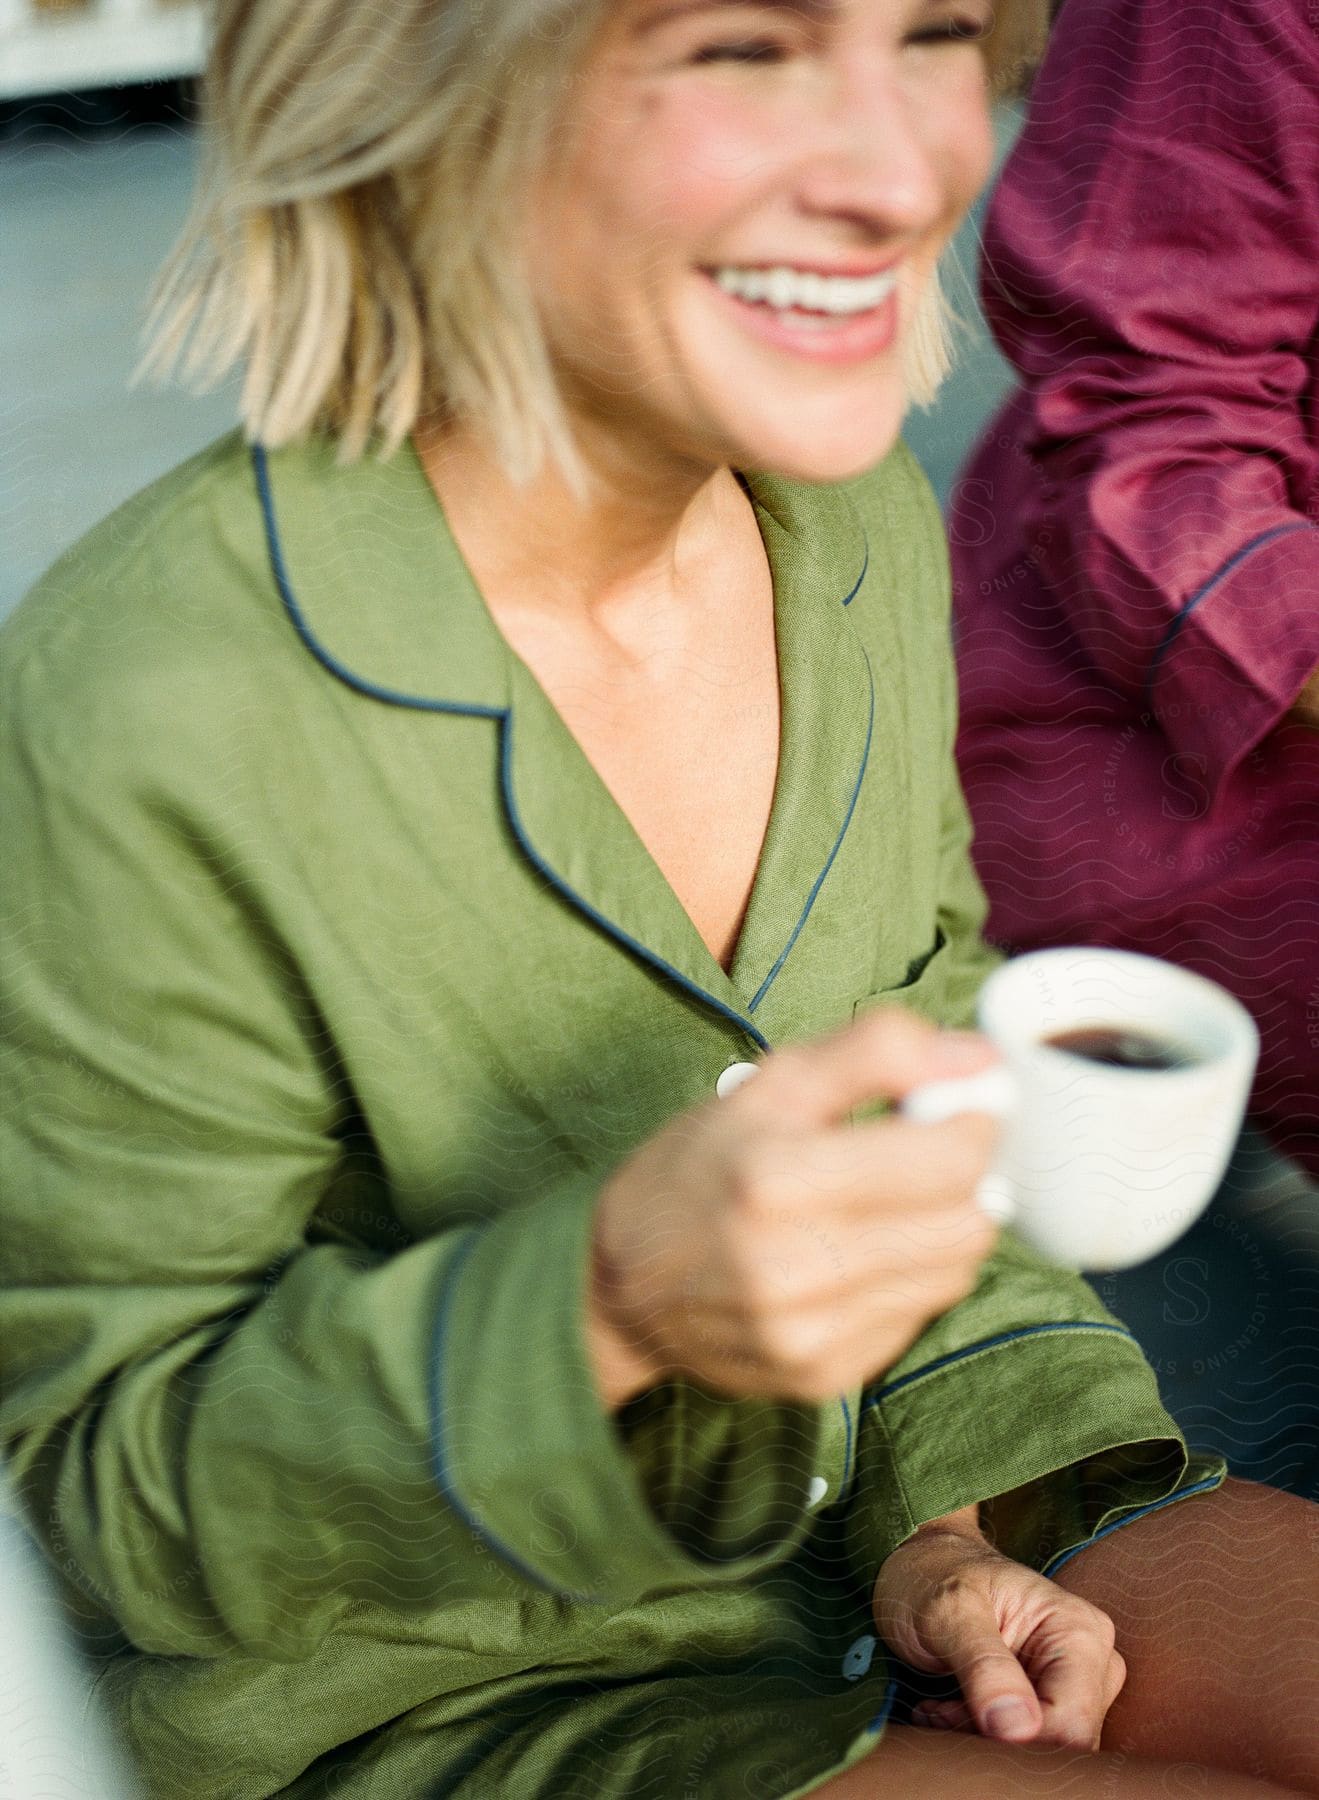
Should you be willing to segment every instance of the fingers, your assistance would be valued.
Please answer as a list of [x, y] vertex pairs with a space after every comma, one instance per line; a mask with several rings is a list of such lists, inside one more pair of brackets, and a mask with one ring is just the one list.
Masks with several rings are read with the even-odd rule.
[[806, 1044], [793, 1045], [766, 1058], [758, 1076], [731, 1095], [728, 1103], [797, 1128], [841, 1123], [851, 1111], [877, 1099], [898, 1098], [925, 1082], [969, 1074], [992, 1065], [998, 1054], [987, 1041], [971, 1033], [941, 1031], [914, 1015], [895, 1007], [877, 1009], [839, 1031]]
[[1041, 1742], [1090, 1750], [1098, 1750], [1105, 1717], [1125, 1680], [1125, 1665], [1115, 1649], [1112, 1622], [1096, 1608], [1089, 1607], [1067, 1625], [1061, 1618], [1048, 1619], [1022, 1647], [1021, 1658], [1033, 1681], [1042, 1709]]
[[790, 1158], [780, 1165], [791, 1178], [801, 1183], [803, 1199], [810, 1192], [861, 1212], [870, 1208], [882, 1176], [884, 1187], [892, 1186], [895, 1170], [900, 1172], [904, 1200], [917, 1205], [966, 1202], [985, 1173], [998, 1137], [999, 1122], [987, 1115], [969, 1113], [935, 1125], [916, 1124], [899, 1118], [888, 1118], [848, 1128], [815, 1133], [799, 1139]]
[[955, 1626], [941, 1652], [950, 1672], [957, 1677], [966, 1711], [981, 1735], [1010, 1742], [1024, 1742], [1033, 1739], [1041, 1729], [1042, 1711], [1028, 1675], [1001, 1636], [993, 1607], [984, 1595], [964, 1593]]

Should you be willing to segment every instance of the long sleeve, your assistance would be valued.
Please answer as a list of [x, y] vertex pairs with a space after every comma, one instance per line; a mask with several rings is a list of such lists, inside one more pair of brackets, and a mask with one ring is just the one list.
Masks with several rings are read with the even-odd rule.
[[[1061, 1552], [1148, 1507], [1220, 1483], [1225, 1470], [1216, 1458], [1188, 1454], [1179, 1430], [1160, 1402], [1156, 1379], [1135, 1339], [1099, 1302], [1093, 1288], [1079, 1275], [1051, 1266], [1007, 1230], [982, 1268], [975, 1291], [928, 1326], [893, 1367], [865, 1385], [860, 1396], [855, 1483], [843, 1516], [848, 1557], [860, 1580], [871, 1581], [885, 1557], [919, 1526], [976, 1501], [987, 1503], [984, 1519], [1007, 1554], [1042, 1569]], [[915, 1008], [949, 1025], [974, 1023], [976, 994], [999, 958], [980, 936], [986, 902], [970, 856], [972, 830], [952, 751], [957, 698], [950, 658], [930, 657], [944, 750], [938, 857], [940, 950], [915, 985]], [[921, 508], [922, 552], [946, 586], [947, 551], [933, 500]]]
[[405, 1611], [542, 1591], [622, 1605], [650, 1586], [735, 1580], [788, 1554], [808, 1523], [801, 1497], [814, 1466], [819, 1410], [787, 1407], [757, 1412], [752, 1449], [727, 1461], [742, 1504], [691, 1526], [681, 1545], [652, 1511], [622, 1434], [596, 1397], [581, 1329], [593, 1196], [589, 1182], [564, 1180], [518, 1209], [408, 1242], [319, 1002], [269, 917], [267, 902], [287, 880], [256, 775], [233, 750], [259, 731], [252, 697], [204, 667], [196, 680], [134, 675], [131, 640], [105, 674], [65, 679], [58, 650], [9, 658], [0, 753], [2, 963], [0, 1165], [3, 1170], [3, 1448], [46, 1552], [82, 1599], [90, 1633], [161, 1655], [304, 1657], [354, 1603], [373, 1601]]
[[986, 1265], [973, 1295], [933, 1323], [893, 1369], [862, 1393], [855, 1494], [846, 1512], [847, 1541], [852, 1564], [865, 1579], [919, 1526], [979, 1500], [999, 1546], [1015, 1560], [1043, 1569], [1097, 1534], [1154, 1506], [1220, 1485], [1227, 1470], [1220, 1457], [1188, 1451], [1181, 1433], [1160, 1402], [1156, 1378], [1135, 1340], [1101, 1304], [1085, 1279], [1049, 1266], [1008, 1232]]
[[[993, 333], [1025, 382], [1023, 443], [1042, 484], [1027, 551], [1062, 604], [1093, 666], [1116, 690], [1154, 714], [1174, 750], [1199, 758], [1197, 771], [1212, 791], [1279, 721], [1319, 662], [1319, 538], [1305, 508], [1317, 475], [1312, 428], [1319, 249], [1319, 44], [1302, 0], [1091, 0], [1066, 8], [1031, 100], [1028, 122], [1001, 180], [986, 230], [983, 294]], [[983, 482], [963, 497], [965, 532], [996, 499]]]

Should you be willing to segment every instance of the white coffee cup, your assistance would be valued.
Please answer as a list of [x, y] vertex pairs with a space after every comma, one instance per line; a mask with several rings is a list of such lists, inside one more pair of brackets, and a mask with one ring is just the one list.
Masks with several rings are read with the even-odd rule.
[[[918, 1122], [935, 1123], [967, 1111], [985, 1110], [1004, 1118], [1003, 1135], [979, 1195], [981, 1204], [1051, 1261], [1074, 1268], [1114, 1270], [1142, 1262], [1174, 1242], [1197, 1219], [1219, 1185], [1240, 1131], [1258, 1054], [1258, 1032], [1246, 1008], [1215, 983], [1157, 959], [1110, 949], [1077, 946], [1030, 953], [1004, 963], [982, 987], [978, 1008], [979, 1027], [998, 1049], [1003, 1061], [983, 1074], [925, 1085], [904, 1098], [901, 1111]], [[1045, 1040], [1086, 1027], [1130, 1029], [1187, 1049], [1194, 1059], [1167, 1069], [1113, 1066], [1056, 1047]]]

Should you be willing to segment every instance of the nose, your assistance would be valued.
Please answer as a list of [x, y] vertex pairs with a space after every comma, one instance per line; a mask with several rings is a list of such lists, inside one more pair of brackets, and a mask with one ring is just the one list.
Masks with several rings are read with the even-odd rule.
[[819, 216], [848, 217], [874, 235], [915, 238], [944, 222], [951, 203], [930, 102], [901, 81], [892, 66], [871, 58], [858, 58], [841, 70], [831, 90], [814, 152], [803, 169], [799, 196], [804, 209]]

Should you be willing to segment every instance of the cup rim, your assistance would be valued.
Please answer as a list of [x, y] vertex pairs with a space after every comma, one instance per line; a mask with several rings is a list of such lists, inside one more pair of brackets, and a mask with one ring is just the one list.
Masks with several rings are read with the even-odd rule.
[[[1182, 1082], [1245, 1056], [1258, 1056], [1259, 1034], [1254, 1018], [1236, 996], [1213, 980], [1167, 960], [1108, 946], [1074, 945], [1028, 951], [1005, 961], [989, 976], [976, 1003], [979, 1026], [1001, 1049], [1045, 1055], [1052, 1062], [1084, 1063], [1094, 1077], [1130, 1079], [1155, 1077]], [[1039, 1033], [1039, 1025], [1024, 1025], [1006, 1015], [1008, 984], [1027, 979], [1027, 966], [1072, 965], [1079, 954], [1100, 960], [1106, 967], [1125, 967], [1133, 976], [1169, 980], [1212, 1010], [1224, 1024], [1220, 1045], [1198, 1056], [1194, 1063], [1159, 1069], [1104, 1064], [1048, 1043]], [[1049, 1026], [1054, 1031], [1072, 1028], [1066, 1021]], [[1092, 1022], [1076, 1019], [1075, 1025]]]

